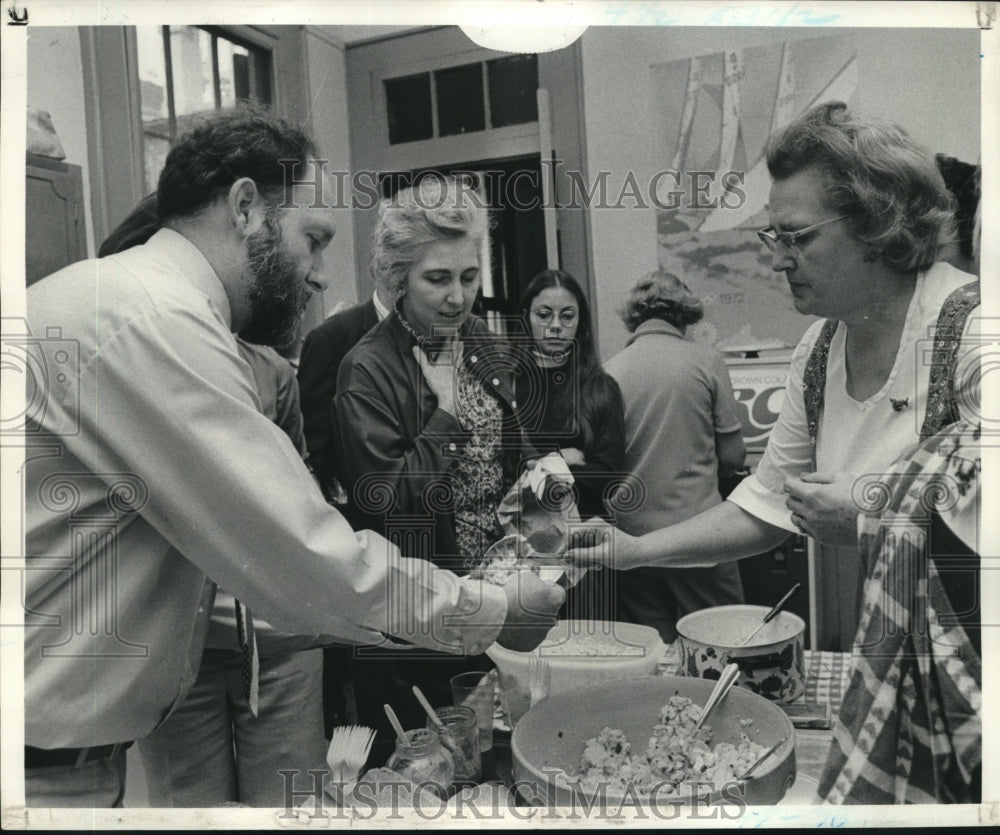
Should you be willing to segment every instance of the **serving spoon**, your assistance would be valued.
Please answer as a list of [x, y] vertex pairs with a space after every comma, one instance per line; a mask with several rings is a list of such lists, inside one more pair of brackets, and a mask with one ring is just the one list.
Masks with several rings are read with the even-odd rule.
[[726, 666], [704, 706], [694, 728], [696, 730], [700, 729], [714, 708], [722, 701], [737, 679], [740, 671], [737, 663], [733, 662]]
[[783, 609], [785, 605], [791, 598], [801, 587], [801, 583], [796, 583], [781, 599], [765, 616], [762, 621], [739, 645], [744, 647], [761, 629], [778, 615]]
[[787, 741], [787, 738], [782, 738], [766, 751], [740, 775], [738, 779], [746, 779], [750, 777], [752, 773], [782, 745]]

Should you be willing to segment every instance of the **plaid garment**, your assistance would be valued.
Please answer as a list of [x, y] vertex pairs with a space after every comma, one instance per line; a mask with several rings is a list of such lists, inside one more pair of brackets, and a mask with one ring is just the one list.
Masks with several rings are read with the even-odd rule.
[[980, 465], [979, 428], [960, 422], [935, 435], [893, 466], [882, 482], [886, 506], [881, 517], [862, 517], [860, 548], [869, 570], [864, 589], [864, 608], [854, 646], [849, 686], [833, 733], [833, 740], [820, 781], [819, 794], [826, 802], [863, 804], [973, 802], [973, 776], [981, 764], [981, 661], [959, 624], [927, 548], [932, 510], [945, 519], [975, 510], [979, 501]]

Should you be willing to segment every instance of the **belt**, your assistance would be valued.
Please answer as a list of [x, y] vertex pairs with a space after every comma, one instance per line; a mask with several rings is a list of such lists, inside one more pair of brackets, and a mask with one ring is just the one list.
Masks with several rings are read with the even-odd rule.
[[71, 766], [78, 767], [89, 761], [116, 757], [134, 743], [128, 742], [111, 744], [86, 748], [46, 749], [25, 746], [25, 757], [24, 764], [25, 768], [36, 768], [56, 766]]

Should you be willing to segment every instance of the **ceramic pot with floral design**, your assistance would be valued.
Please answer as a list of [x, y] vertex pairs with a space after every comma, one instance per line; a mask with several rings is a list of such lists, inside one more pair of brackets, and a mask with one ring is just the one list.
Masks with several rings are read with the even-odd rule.
[[750, 635], [768, 613], [768, 607], [748, 605], [732, 605], [711, 608], [692, 613], [680, 619], [677, 624], [681, 675], [717, 680], [728, 663], [735, 662], [741, 668], [736, 684], [773, 701], [789, 703], [803, 695], [805, 684], [803, 638], [806, 625], [801, 618], [789, 611], [782, 611], [744, 646], [740, 643]]

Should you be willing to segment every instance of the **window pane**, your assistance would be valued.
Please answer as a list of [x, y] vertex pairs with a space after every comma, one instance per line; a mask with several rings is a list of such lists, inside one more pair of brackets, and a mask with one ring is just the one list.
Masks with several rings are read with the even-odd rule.
[[191, 26], [180, 27], [172, 26], [170, 29], [172, 76], [176, 116], [186, 115], [215, 110], [212, 61], [211, 36], [207, 31]]
[[236, 98], [240, 101], [248, 101], [252, 98], [251, 91], [251, 57], [247, 51], [243, 53], [237, 53], [233, 55], [233, 71], [235, 91]]
[[439, 136], [447, 136], [485, 130], [485, 112], [482, 73], [482, 64], [475, 63], [434, 72], [437, 98]]
[[250, 100], [249, 73], [250, 53], [248, 49], [223, 38], [217, 38], [220, 85], [221, 105], [223, 109], [236, 106], [237, 101]]
[[166, 86], [166, 73], [162, 29], [158, 26], [140, 26], [136, 28], [137, 44], [137, 55], [142, 115], [143, 122], [167, 118], [168, 112]]
[[390, 144], [433, 138], [433, 131], [431, 108], [430, 77], [428, 73], [386, 80], [385, 85]]
[[248, 89], [251, 94], [255, 95], [258, 101], [267, 104], [272, 103], [271, 78], [271, 54], [265, 50], [250, 50], [248, 65]]
[[138, 68], [144, 148], [145, 184], [147, 193], [155, 189], [166, 151], [169, 146], [170, 130], [167, 91], [165, 54], [162, 27], [158, 26], [136, 26]]
[[536, 92], [538, 87], [537, 55], [531, 54], [487, 61], [491, 122], [492, 128], [538, 121]]
[[[166, 155], [172, 142], [190, 128], [202, 116], [216, 111], [211, 32], [197, 27], [169, 27], [170, 80], [164, 38], [164, 27], [136, 26], [140, 93], [143, 128], [145, 178], [148, 192], [154, 190]], [[216, 34], [219, 83], [219, 108], [234, 108], [239, 102], [254, 99], [266, 105], [271, 103], [270, 53], [266, 50], [241, 45]], [[170, 108], [171, 92], [173, 96], [173, 113]]]

